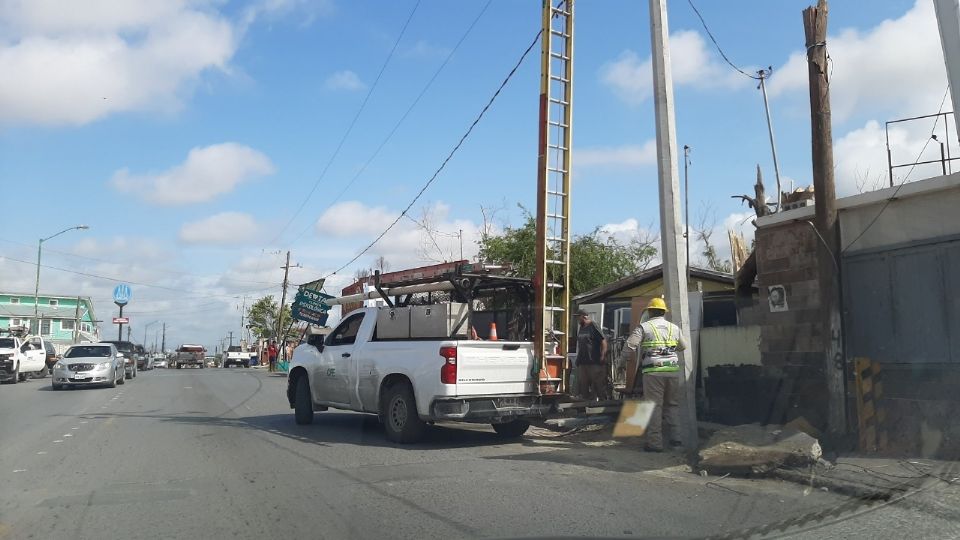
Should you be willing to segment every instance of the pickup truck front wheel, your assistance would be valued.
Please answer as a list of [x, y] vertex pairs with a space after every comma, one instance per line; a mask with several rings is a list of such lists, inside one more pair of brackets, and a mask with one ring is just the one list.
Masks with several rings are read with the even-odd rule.
[[513, 439], [521, 437], [528, 429], [530, 425], [526, 420], [517, 419], [508, 422], [491, 424], [494, 430], [499, 436], [504, 438]]
[[314, 418], [313, 406], [308, 377], [306, 375], [302, 375], [298, 378], [295, 393], [295, 420], [298, 425], [307, 425], [312, 423]]
[[414, 443], [422, 439], [427, 424], [419, 418], [413, 392], [408, 384], [396, 384], [388, 389], [384, 398], [381, 414], [385, 427], [387, 438], [393, 442], [400, 443]]

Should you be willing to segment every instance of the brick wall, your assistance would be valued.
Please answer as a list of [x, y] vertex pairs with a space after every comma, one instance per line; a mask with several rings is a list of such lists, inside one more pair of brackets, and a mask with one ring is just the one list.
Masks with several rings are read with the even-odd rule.
[[[817, 274], [817, 239], [813, 228], [805, 222], [794, 222], [765, 227], [756, 231], [756, 245], [760, 298], [758, 317], [761, 328], [760, 348], [765, 388], [762, 406], [768, 407], [767, 423], [782, 423], [801, 416], [820, 428], [826, 428], [827, 410], [827, 391], [823, 360], [823, 342]], [[771, 311], [768, 298], [769, 286], [782, 285], [786, 293], [787, 311]]]

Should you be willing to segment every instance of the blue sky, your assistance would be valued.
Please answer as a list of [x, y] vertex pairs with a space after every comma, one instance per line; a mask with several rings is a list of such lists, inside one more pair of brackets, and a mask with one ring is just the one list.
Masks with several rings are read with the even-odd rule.
[[[539, 3], [531, 0], [419, 1], [186, 0], [167, 2], [26, 2], [0, 1], [0, 70], [9, 75], [0, 94], [0, 182], [8, 202], [0, 246], [1, 289], [32, 290], [34, 267], [16, 261], [34, 261], [36, 239], [82, 222], [92, 229], [65, 234], [45, 245], [44, 264], [90, 275], [43, 269], [43, 290], [94, 296], [102, 319], [111, 315], [109, 276], [136, 282], [130, 309], [134, 331], [153, 320], [167, 320], [172, 341], [200, 341], [211, 346], [239, 323], [238, 304], [279, 289], [283, 251], [292, 250], [294, 284], [323, 275], [349, 260], [397, 216], [438, 166], [539, 30]], [[581, 0], [577, 8], [574, 123], [574, 229], [582, 233], [601, 227], [622, 238], [655, 235], [658, 221], [647, 7], [645, 2]], [[839, 192], [847, 195], [885, 181], [884, 120], [937, 112], [947, 84], [931, 1], [831, 2], [829, 47], [833, 63], [834, 131]], [[395, 268], [458, 256], [460, 234], [468, 256], [485, 222], [495, 229], [520, 222], [519, 204], [534, 208], [540, 46], [536, 47], [460, 151], [415, 207], [412, 216], [436, 230], [439, 250], [413, 221], [404, 218], [385, 240], [330, 282], [337, 287], [380, 254]], [[686, 0], [669, 2], [679, 146], [691, 145], [691, 221], [714, 227], [722, 251], [729, 226], [751, 235], [747, 211], [729, 196], [750, 191], [759, 162], [770, 192], [774, 176], [760, 94], [755, 85], [723, 63]], [[699, 2], [695, 2], [729, 58], [748, 71], [773, 66], [770, 90], [782, 175], [802, 187], [810, 183], [809, 127], [801, 13], [807, 1]], [[913, 161], [931, 126], [925, 124], [898, 130], [893, 138], [902, 161]], [[476, 24], [421, 99], [374, 160], [364, 165], [476, 19]], [[395, 43], [397, 48], [338, 156], [320, 177]], [[400, 42], [396, 40], [407, 17], [411, 20]], [[294, 214], [318, 180], [314, 195]]]

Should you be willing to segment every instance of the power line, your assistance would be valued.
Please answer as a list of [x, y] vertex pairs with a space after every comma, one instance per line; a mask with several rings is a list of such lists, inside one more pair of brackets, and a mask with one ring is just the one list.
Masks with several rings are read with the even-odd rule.
[[417, 1], [407, 18], [393, 46], [381, 67], [375, 79], [348, 127], [341, 138], [336, 148], [307, 195], [302, 199], [301, 203], [284, 226], [277, 234], [270, 243], [276, 242], [293, 222], [306, 205], [327, 173], [333, 163], [338, 156], [346, 141], [356, 124], [378, 84], [384, 72], [394, 55], [410, 23], [420, 4], [420, 0]]
[[[358, 170], [351, 179], [330, 203], [326, 206], [321, 214], [336, 204], [347, 191], [365, 171], [392, 138], [406, 119], [424, 96], [450, 61], [456, 52], [472, 31], [493, 1], [489, 0], [476, 16], [446, 57], [413, 101], [367, 160]], [[314, 224], [310, 223], [289, 243], [292, 244], [301, 238]]]
[[[52, 253], [84, 260], [120, 266], [124, 266], [128, 263], [124, 263], [75, 254], [59, 250], [49, 248], [45, 248], [43, 253]], [[150, 270], [166, 274], [202, 277], [206, 277], [202, 274], [194, 273], [169, 269], [160, 269], [151, 267]], [[247, 280], [239, 280], [220, 276], [221, 280], [237, 283], [272, 285], [272, 282], [266, 282]], [[31, 248], [35, 247], [34, 245], [12, 240], [0, 238], [0, 241]]]
[[339, 272], [357, 260], [381, 240], [407, 213], [436, 179], [473, 131], [497, 98], [539, 40], [542, 33], [541, 29], [496, 90], [466, 131], [437, 169], [422, 187], [413, 199], [393, 222], [360, 252], [349, 261], [329, 274], [325, 278]]
[[694, 4], [692, 0], [687, 1], [699, 19], [708, 36], [723, 59], [729, 66], [746, 77], [755, 80], [760, 80], [760, 77], [748, 73], [736, 65], [730, 60], [722, 49], [710, 30], [702, 15]]
[[949, 84], [945, 91], [930, 134], [911, 167], [906, 174], [893, 193], [884, 203], [876, 215], [860, 233], [845, 247], [840, 252], [844, 253], [849, 249], [866, 234], [869, 230], [878, 220], [893, 200], [895, 200], [900, 190], [905, 184], [910, 176], [921, 160], [923, 154], [933, 137], [949, 91]]
[[[195, 291], [187, 289], [181, 289], [117, 278], [73, 270], [47, 265], [40, 264], [40, 267], [82, 276], [119, 283], [124, 283], [188, 294], [197, 294], [198, 296], [187, 297], [186, 299], [207, 298], [223, 297], [236, 298], [242, 294], [246, 294], [269, 290], [280, 284], [269, 287], [251, 290], [240, 293], [228, 294], [207, 294], [200, 291]], [[7, 256], [0, 256], [0, 261], [7, 260], [32, 266], [36, 266], [36, 262], [27, 261]]]

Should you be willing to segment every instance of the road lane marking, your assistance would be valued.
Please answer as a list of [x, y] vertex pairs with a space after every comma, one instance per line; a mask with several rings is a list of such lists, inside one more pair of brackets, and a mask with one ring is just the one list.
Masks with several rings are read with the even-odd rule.
[[80, 428], [78, 427], [72, 427], [71, 430], [77, 430]]
[[39, 451], [38, 450], [37, 455], [44, 455], [48, 453], [45, 451]]
[[62, 440], [55, 440], [52, 442], [57, 443], [61, 443], [64, 441]]
[[185, 389], [192, 389], [192, 387], [188, 386], [186, 387], [182, 387]]
[[65, 434], [64, 433], [63, 437], [72, 437], [73, 435], [69, 433]]
[[26, 472], [26, 469], [17, 469], [12, 471], [14, 472], [12, 473], [17, 473]]
[[86, 424], [89, 422], [85, 420], [83, 421], [81, 421], [80, 424]]

